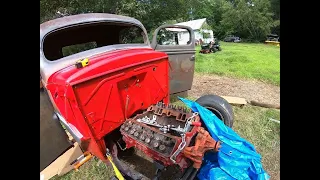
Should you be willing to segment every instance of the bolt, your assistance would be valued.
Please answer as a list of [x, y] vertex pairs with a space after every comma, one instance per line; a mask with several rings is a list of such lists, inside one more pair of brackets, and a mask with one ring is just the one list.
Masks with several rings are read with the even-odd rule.
[[125, 127], [124, 130], [127, 131], [129, 130], [129, 127]]
[[140, 140], [143, 140], [141, 141], [145, 140], [145, 136], [143, 134], [140, 136]]
[[151, 141], [150, 138], [147, 137], [145, 140], [146, 143], [149, 143]]
[[134, 134], [135, 137], [138, 137], [139, 136], [139, 132], [137, 130]]
[[129, 133], [130, 134], [132, 135], [133, 133], [134, 135], [135, 129], [131, 129]]
[[154, 141], [153, 143], [153, 147], [156, 148], [161, 144], [157, 141]]
[[158, 134], [154, 136], [155, 141], [156, 140], [160, 140], [161, 138], [159, 134]]
[[159, 147], [160, 151], [164, 151], [166, 148], [166, 146], [164, 145], [160, 145]]

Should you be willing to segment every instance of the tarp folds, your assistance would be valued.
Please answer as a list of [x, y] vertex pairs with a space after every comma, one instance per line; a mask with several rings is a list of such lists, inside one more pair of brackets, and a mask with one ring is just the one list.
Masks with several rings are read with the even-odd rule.
[[240, 137], [237, 133], [227, 126], [214, 114], [212, 112], [193, 101], [182, 98], [178, 98], [187, 105], [194, 112], [198, 112], [202, 120], [208, 129], [209, 132], [213, 139], [221, 142], [221, 146], [220, 151], [216, 153], [212, 152], [206, 153], [202, 166], [199, 171], [198, 176], [199, 180], [231, 180], [235, 179], [240, 180], [246, 180], [250, 179], [255, 180], [266, 180], [270, 178], [270, 177], [264, 170], [262, 166], [261, 159], [261, 155], [257, 153], [254, 147], [251, 143]]

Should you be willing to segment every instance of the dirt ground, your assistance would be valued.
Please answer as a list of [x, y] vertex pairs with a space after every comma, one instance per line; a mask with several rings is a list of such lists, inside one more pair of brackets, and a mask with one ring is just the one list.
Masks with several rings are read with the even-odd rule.
[[244, 98], [248, 101], [254, 100], [260, 102], [269, 104], [280, 105], [280, 87], [273, 85], [254, 80], [243, 80], [231, 78], [223, 76], [223, 77], [216, 75], [212, 75], [200, 74], [195, 73], [194, 77], [192, 89], [188, 93], [189, 96], [198, 98], [199, 97], [206, 94], [214, 94], [222, 96], [232, 96]]

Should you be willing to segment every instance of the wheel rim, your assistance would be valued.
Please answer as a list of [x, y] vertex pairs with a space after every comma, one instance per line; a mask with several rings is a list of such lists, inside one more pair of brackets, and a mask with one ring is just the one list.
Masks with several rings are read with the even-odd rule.
[[204, 107], [206, 108], [216, 115], [217, 117], [225, 123], [225, 120], [220, 112], [216, 109], [212, 107]]

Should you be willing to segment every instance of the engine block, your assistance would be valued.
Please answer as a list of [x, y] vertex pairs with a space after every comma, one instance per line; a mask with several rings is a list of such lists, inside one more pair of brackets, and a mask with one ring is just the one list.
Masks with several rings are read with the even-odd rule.
[[137, 115], [133, 118], [126, 120], [124, 124], [121, 126], [120, 131], [123, 136], [123, 139], [126, 144], [126, 148], [134, 147], [144, 152], [148, 156], [155, 160], [162, 162], [166, 166], [177, 164], [183, 169], [188, 167], [192, 163], [188, 158], [184, 156], [183, 151], [184, 148], [189, 146], [191, 141], [192, 141], [197, 133], [199, 126], [201, 125], [199, 116], [187, 109], [182, 107], [169, 104], [158, 103], [149, 107], [146, 112]]

